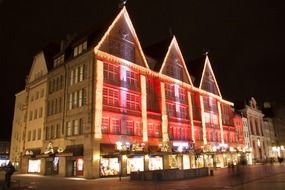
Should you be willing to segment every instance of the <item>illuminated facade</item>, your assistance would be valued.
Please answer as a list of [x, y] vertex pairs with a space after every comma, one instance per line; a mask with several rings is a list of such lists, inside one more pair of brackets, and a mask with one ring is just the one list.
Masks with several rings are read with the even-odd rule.
[[[223, 100], [208, 57], [207, 55], [202, 63], [203, 69], [195, 82], [199, 81], [198, 85], [193, 83], [175, 37], [172, 40], [162, 62], [157, 61], [159, 69], [150, 68], [149, 64], [144, 54], [126, 9], [123, 8], [103, 36], [95, 37], [96, 41], [87, 36], [73, 42], [54, 57], [53, 69], [49, 71], [46, 84], [45, 115], [43, 134], [43, 139], [36, 145], [41, 146], [41, 153], [29, 156], [22, 171], [39, 173], [48, 175], [79, 176], [90, 178], [118, 175], [126, 175], [133, 171], [142, 171], [175, 168], [185, 169], [203, 167], [223, 167], [237, 160], [237, 152], [238, 142], [236, 136], [236, 129], [233, 122], [233, 103]], [[25, 147], [23, 151], [30, 151], [34, 146]], [[188, 67], [191, 71], [191, 63]]]
[[252, 155], [254, 163], [255, 162], [259, 162], [264, 161], [267, 159], [268, 155], [268, 151], [266, 138], [264, 132], [264, 126], [263, 119], [264, 115], [261, 110], [258, 109], [257, 104], [254, 98], [251, 98], [250, 102], [249, 100], [249, 105], [246, 105], [244, 109], [241, 110], [241, 111], [245, 117], [246, 116], [248, 121], [249, 131], [249, 137], [252, 150]]

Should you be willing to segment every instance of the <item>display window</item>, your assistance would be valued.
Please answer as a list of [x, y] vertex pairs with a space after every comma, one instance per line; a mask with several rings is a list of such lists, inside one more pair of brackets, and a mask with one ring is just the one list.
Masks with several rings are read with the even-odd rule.
[[163, 158], [160, 156], [152, 156], [150, 157], [149, 158], [149, 170], [162, 170], [163, 168]]
[[111, 176], [118, 175], [120, 170], [119, 169], [120, 167], [119, 160], [116, 156], [115, 158], [101, 158], [100, 163], [100, 176]]
[[178, 155], [169, 155], [169, 165], [170, 169], [177, 168], [179, 168], [178, 161]]
[[204, 162], [203, 155], [198, 155], [196, 160], [197, 164], [197, 168], [201, 168], [204, 167]]
[[41, 160], [39, 159], [37, 160], [29, 160], [28, 171], [30, 173], [40, 173], [41, 164]]
[[190, 160], [189, 155], [184, 154], [183, 157], [183, 169], [190, 169]]
[[127, 174], [130, 174], [131, 172], [144, 171], [144, 157], [142, 156], [135, 156], [137, 157], [127, 158]]
[[0, 160], [0, 167], [3, 167], [7, 165], [9, 161], [10, 160]]

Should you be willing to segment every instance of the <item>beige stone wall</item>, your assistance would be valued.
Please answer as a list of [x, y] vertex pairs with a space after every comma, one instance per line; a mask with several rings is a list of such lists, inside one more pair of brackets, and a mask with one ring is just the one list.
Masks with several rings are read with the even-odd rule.
[[23, 90], [15, 95], [15, 103], [14, 114], [12, 132], [11, 140], [10, 155], [10, 159], [13, 163], [20, 162], [21, 154], [23, 151], [23, 143], [24, 145], [23, 138], [24, 138], [23, 133], [25, 126], [25, 120], [26, 108], [27, 108], [26, 104], [27, 94], [25, 90]]

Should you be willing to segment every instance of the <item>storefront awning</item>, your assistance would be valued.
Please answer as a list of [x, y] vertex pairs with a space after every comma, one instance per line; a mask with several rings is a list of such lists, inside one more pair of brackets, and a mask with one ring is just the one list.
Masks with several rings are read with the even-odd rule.
[[66, 146], [65, 150], [63, 152], [58, 154], [60, 157], [60, 155], [71, 156], [83, 156], [83, 145], [81, 144], [79, 145], [70, 145]]

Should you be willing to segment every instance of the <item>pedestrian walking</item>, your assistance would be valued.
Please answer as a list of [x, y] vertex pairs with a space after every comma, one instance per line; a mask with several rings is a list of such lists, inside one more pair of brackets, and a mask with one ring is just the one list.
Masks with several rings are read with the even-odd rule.
[[9, 162], [5, 167], [4, 165], [5, 176], [4, 189], [9, 188], [10, 188], [11, 182], [11, 177], [15, 171], [15, 168], [9, 160]]

